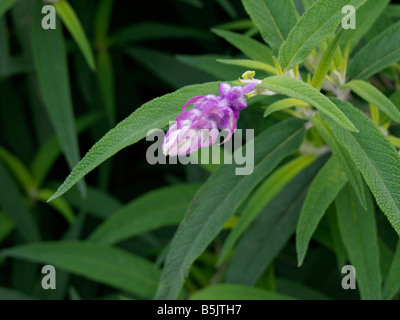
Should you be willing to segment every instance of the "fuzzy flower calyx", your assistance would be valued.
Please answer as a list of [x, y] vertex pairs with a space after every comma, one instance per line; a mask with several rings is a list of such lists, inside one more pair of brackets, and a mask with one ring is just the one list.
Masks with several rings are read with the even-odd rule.
[[[182, 111], [168, 131], [163, 144], [163, 151], [165, 155], [173, 156], [186, 155], [195, 151], [202, 147], [207, 147], [212, 145], [217, 139], [219, 133], [218, 129], [228, 131], [228, 134], [222, 144], [229, 140], [236, 129], [237, 121], [239, 117], [239, 111], [247, 107], [245, 96], [255, 90], [256, 83], [250, 83], [243, 86], [236, 86], [232, 87], [226, 83], [221, 83], [219, 87], [219, 96], [211, 94], [203, 96], [197, 96], [189, 99], [182, 109]], [[193, 104], [193, 109], [185, 110], [191, 104]]]

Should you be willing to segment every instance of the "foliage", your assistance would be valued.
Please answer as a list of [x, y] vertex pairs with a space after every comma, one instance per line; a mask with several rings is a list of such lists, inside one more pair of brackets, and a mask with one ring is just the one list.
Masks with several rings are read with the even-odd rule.
[[[132, 13], [121, 0], [63, 0], [47, 3], [37, 0], [1, 0], [0, 10], [0, 299], [262, 299], [400, 299], [400, 63], [400, 6], [387, 0], [297, 0], [171, 1], [143, 2]], [[247, 108], [239, 112], [238, 129], [254, 129], [255, 139], [235, 151], [235, 155], [254, 151], [254, 170], [249, 175], [236, 175], [237, 164], [150, 164], [145, 156], [152, 142], [145, 138], [152, 129], [165, 129], [180, 113], [183, 105], [192, 97], [218, 93], [220, 82], [239, 85], [252, 81], [257, 85], [251, 93], [246, 93]], [[57, 290], [41, 289], [41, 267], [47, 263], [57, 268]], [[342, 268], [346, 263], [356, 267], [357, 290], [341, 289]], [[57, 14], [56, 29], [43, 30], [43, 5], [54, 5]], [[346, 4], [357, 8], [357, 29], [343, 29], [342, 22], [346, 15], [341, 10]], [[223, 152], [221, 160], [230, 156]]]

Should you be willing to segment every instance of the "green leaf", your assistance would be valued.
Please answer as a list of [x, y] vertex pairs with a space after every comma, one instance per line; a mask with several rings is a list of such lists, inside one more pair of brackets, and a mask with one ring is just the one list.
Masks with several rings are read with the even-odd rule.
[[346, 149], [338, 143], [333, 134], [329, 126], [323, 121], [321, 119], [319, 115], [318, 115], [310, 119], [310, 120], [317, 130], [321, 136], [329, 146], [334, 154], [337, 156], [346, 175], [355, 191], [358, 198], [362, 205], [366, 208], [365, 198], [364, 185], [361, 175]]
[[293, 78], [285, 76], [277, 77], [279, 76], [275, 76], [264, 79], [257, 87], [262, 87], [278, 93], [286, 95], [290, 97], [304, 101], [310, 104], [324, 113], [334, 120], [343, 127], [351, 131], [357, 131], [356, 127], [353, 124], [343, 113], [335, 104], [317, 90], [308, 84]]
[[229, 30], [247, 30], [252, 29], [255, 27], [253, 21], [252, 23], [251, 19], [239, 19], [241, 20], [237, 20], [224, 23], [215, 26], [215, 29], [220, 30], [218, 29]]
[[315, 0], [302, 0], [303, 6], [306, 12], [315, 2]]
[[285, 245], [295, 231], [299, 215], [310, 184], [314, 177], [325, 162], [327, 157], [323, 156], [315, 161], [301, 172], [285, 186], [282, 190], [262, 211], [258, 217], [245, 232], [236, 247], [226, 272], [226, 281], [229, 282], [253, 285]]
[[393, 120], [400, 123], [400, 112], [398, 108], [381, 92], [377, 88], [373, 86], [369, 83], [365, 81], [359, 80], [353, 80], [344, 86], [349, 88], [356, 93], [366, 101], [371, 104], [375, 106], [383, 112]]
[[292, 0], [283, 0], [279, 1], [271, 0], [242, 0], [245, 9], [258, 28], [265, 42], [269, 44], [275, 53], [277, 53], [280, 47], [287, 37], [290, 31], [296, 23], [298, 16], [296, 8]]
[[0, 287], [0, 299], [1, 301], [12, 300], [35, 300], [37, 299], [26, 294], [13, 289], [4, 287]]
[[179, 224], [183, 218], [186, 211], [199, 186], [197, 185], [182, 184], [180, 185], [175, 185], [154, 190], [132, 201], [116, 212], [95, 229], [88, 239], [89, 240], [99, 244], [104, 244], [111, 245], [139, 234], [160, 228], [161, 227]]
[[114, 6], [114, 0], [101, 0], [101, 2], [97, 5], [95, 19], [95, 36], [97, 44], [106, 45], [106, 41], [108, 34]]
[[[57, 159], [61, 154], [61, 148], [56, 136], [53, 136], [45, 142], [37, 152], [34, 157], [31, 164], [31, 171], [35, 181], [37, 185], [41, 186], [43, 182]], [[81, 133], [91, 127], [99, 121], [102, 115], [98, 113], [89, 113], [78, 118], [76, 122], [76, 129], [78, 134]]]
[[373, 39], [355, 55], [350, 64], [348, 72], [349, 77], [356, 79], [365, 79], [377, 73], [400, 59], [400, 46], [398, 45], [400, 41], [400, 21], [391, 26]]
[[213, 29], [212, 31], [219, 36], [223, 38], [238, 49], [244, 54], [251, 59], [273, 65], [273, 61], [272, 58], [273, 54], [271, 50], [265, 45], [245, 35], [240, 34], [229, 31], [222, 30], [218, 29]]
[[378, 1], [374, 0], [368, 0], [362, 7], [357, 10], [356, 15], [356, 20], [357, 24], [356, 29], [349, 29], [344, 31], [341, 41], [344, 45], [350, 45], [352, 50], [368, 32], [385, 9], [390, 1], [391, 0], [382, 0]]
[[217, 61], [221, 63], [226, 64], [240, 66], [245, 67], [249, 69], [261, 70], [271, 74], [276, 74], [277, 72], [276, 68], [272, 66], [262, 62], [252, 60], [240, 59], [218, 59]]
[[26, 206], [21, 196], [15, 183], [12, 178], [4, 167], [0, 161], [0, 202], [2, 209], [14, 223], [22, 238], [29, 242], [34, 242], [40, 239], [39, 231], [36, 223], [31, 213]]
[[295, 151], [300, 145], [304, 137], [304, 123], [297, 119], [291, 119], [274, 126], [260, 134], [254, 141], [254, 148], [249, 144], [244, 151], [239, 149], [235, 154], [254, 151], [254, 171], [249, 175], [236, 175], [236, 164], [221, 166], [212, 174], [208, 180], [199, 190], [189, 208], [172, 241], [163, 271], [157, 295], [157, 299], [173, 299], [177, 297], [184, 281], [183, 277], [187, 274], [193, 262], [206, 248], [236, 211], [238, 207], [263, 178], [277, 166], [282, 159]]
[[336, 197], [339, 192], [347, 182], [346, 176], [337, 157], [333, 156], [330, 159], [319, 172], [313, 181], [302, 208], [297, 226], [296, 235], [296, 248], [298, 260], [298, 265], [301, 266], [307, 253], [309, 243], [320, 221], [331, 203]]
[[385, 14], [391, 17], [400, 17], [400, 5], [398, 4], [391, 4], [388, 6], [387, 7], [385, 11]]
[[15, 156], [0, 146], [0, 159], [4, 162], [23, 188], [26, 193], [32, 192], [37, 186], [31, 175], [29, 171], [23, 163]]
[[327, 74], [330, 66], [334, 58], [341, 38], [344, 33], [342, 29], [334, 38], [330, 43], [328, 47], [324, 53], [320, 62], [314, 74], [312, 82], [312, 86], [315, 88], [320, 89]]
[[285, 295], [257, 288], [242, 285], [228, 284], [216, 284], [196, 292], [190, 296], [190, 300], [295, 300], [295, 298]]
[[59, 16], [77, 44], [81, 50], [89, 66], [93, 70], [97, 69], [96, 68], [93, 53], [82, 26], [74, 10], [66, 0], [60, 0], [53, 3]]
[[284, 70], [288, 70], [303, 62], [313, 49], [329, 37], [334, 34], [337, 27], [345, 16], [342, 12], [342, 8], [346, 5], [352, 5], [357, 9], [368, 0], [338, 0], [334, 1], [328, 0], [319, 0], [308, 10], [304, 13], [290, 32], [286, 40], [282, 45], [279, 52], [279, 60]]
[[240, 214], [239, 220], [225, 241], [218, 260], [218, 266], [225, 260], [237, 241], [243, 233], [257, 217], [265, 206], [283, 189], [285, 185], [291, 181], [295, 176], [314, 161], [316, 157], [310, 156], [301, 156], [289, 162], [277, 170], [260, 185], [251, 197], [245, 207]]
[[282, 294], [292, 296], [299, 299], [308, 300], [330, 300], [330, 298], [324, 294], [311, 288], [306, 286], [299, 282], [294, 281], [286, 278], [276, 278], [276, 291]]
[[[382, 276], [383, 279], [386, 279], [388, 275], [393, 261], [394, 255], [394, 253], [391, 248], [389, 248], [385, 242], [380, 238], [379, 241], [380, 260], [380, 264]], [[384, 293], [382, 293], [383, 297]]]
[[[333, 203], [327, 210], [325, 215], [328, 226], [329, 226], [332, 246], [332, 251], [335, 253], [338, 266], [338, 269], [340, 273], [348, 258], [348, 253], [347, 255], [346, 249], [341, 238], [337, 220], [336, 209]], [[362, 207], [366, 210], [367, 206], [365, 202]], [[364, 196], [364, 203], [365, 201], [365, 192], [363, 188]]]
[[372, 192], [378, 205], [385, 214], [396, 232], [400, 235], [400, 195], [398, 191], [400, 188], [400, 157], [396, 150], [388, 139], [374, 123], [360, 111], [347, 102], [342, 101], [338, 99], [333, 99], [338, 107], [351, 119], [360, 130], [360, 133], [351, 133], [343, 129], [329, 119], [327, 120], [337, 141], [345, 148], [360, 171]]
[[147, 21], [128, 26], [121, 29], [112, 35], [109, 40], [109, 45], [123, 45], [129, 42], [136, 42], [160, 39], [190, 39], [209, 40], [213, 39], [209, 32], [205, 32], [196, 28], [165, 23]]
[[52, 124], [70, 168], [74, 167], [80, 158], [75, 126], [73, 109], [70, 91], [67, 63], [67, 59], [63, 40], [60, 28], [46, 32], [43, 31], [40, 20], [41, 16], [37, 5], [35, 5], [32, 35], [33, 54], [35, 66], [39, 82], [41, 94]]
[[397, 248], [387, 277], [385, 280], [383, 290], [383, 299], [388, 300], [392, 299], [400, 290], [400, 241], [398, 241]]
[[66, 200], [71, 206], [76, 207], [87, 212], [97, 218], [102, 219], [106, 219], [122, 207], [122, 204], [116, 199], [108, 193], [96, 188], [88, 186], [86, 197], [82, 197], [76, 189], [73, 189], [62, 197], [66, 199]]
[[50, 201], [62, 195], [67, 191], [77, 182], [89, 172], [95, 168], [107, 159], [122, 149], [135, 143], [146, 136], [149, 131], [158, 128], [162, 128], [177, 117], [181, 111], [182, 106], [193, 96], [210, 94], [212, 93], [217, 94], [219, 82], [213, 82], [198, 85], [188, 86], [174, 92], [155, 99], [145, 104], [132, 113], [130, 116], [121, 122], [94, 145], [85, 156], [72, 171], [65, 181], [56, 192], [49, 200]]
[[288, 99], [283, 99], [275, 102], [268, 106], [264, 114], [264, 118], [275, 112], [290, 108], [290, 107], [299, 106], [309, 106], [309, 104], [303, 101], [297, 99], [291, 98], [286, 98]]
[[129, 292], [144, 298], [152, 298], [155, 292], [160, 272], [152, 263], [140, 257], [116, 248], [101, 246], [84, 242], [74, 242], [49, 242], [32, 244], [14, 247], [4, 250], [0, 254], [0, 256], [11, 257], [26, 260], [32, 262], [49, 264], [94, 281], [119, 289]]
[[368, 191], [366, 195], [367, 211], [363, 208], [358, 200], [355, 196], [351, 187], [348, 184], [339, 194], [336, 203], [338, 223], [342, 239], [349, 255], [350, 261], [356, 270], [356, 277], [360, 292], [361, 298], [366, 300], [377, 299], [381, 299], [381, 274], [379, 262], [379, 252], [377, 232], [373, 201]]
[[4, 15], [3, 14], [15, 4], [18, 0], [2, 0], [0, 4], [0, 17]]

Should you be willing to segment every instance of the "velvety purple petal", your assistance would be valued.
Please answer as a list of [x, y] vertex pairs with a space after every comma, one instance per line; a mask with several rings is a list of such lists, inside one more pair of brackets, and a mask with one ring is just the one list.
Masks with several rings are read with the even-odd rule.
[[229, 140], [236, 129], [237, 121], [239, 115], [239, 111], [230, 108], [226, 108], [225, 110], [225, 114], [224, 118], [220, 121], [219, 125], [222, 130], [226, 130], [230, 132], [229, 133], [228, 135], [220, 145], [224, 144], [225, 142]]
[[250, 83], [252, 84], [248, 84], [242, 87], [242, 92], [245, 94], [247, 94], [251, 92], [255, 89], [256, 84], [254, 83]]
[[219, 95], [220, 93], [221, 97], [224, 97], [228, 92], [231, 88], [232, 87], [228, 84], [223, 82], [219, 86]]
[[243, 93], [242, 88], [237, 86], [238, 87], [232, 87], [234, 88], [230, 89], [226, 95], [226, 99], [230, 102], [232, 103], [238, 99], [242, 97], [243, 97]]
[[177, 123], [178, 122], [180, 122], [184, 120], [191, 120], [191, 121], [200, 116], [201, 116], [202, 112], [200, 110], [196, 109], [190, 109], [192, 110], [184, 111], [176, 118]]
[[204, 97], [205, 96], [198, 96], [194, 97], [188, 100], [182, 108], [182, 111], [184, 111], [187, 107], [188, 106], [193, 103], [195, 103]]
[[247, 103], [245, 99], [243, 98], [239, 98], [239, 99], [232, 103], [232, 107], [238, 110], [241, 110], [246, 108], [247, 107]]

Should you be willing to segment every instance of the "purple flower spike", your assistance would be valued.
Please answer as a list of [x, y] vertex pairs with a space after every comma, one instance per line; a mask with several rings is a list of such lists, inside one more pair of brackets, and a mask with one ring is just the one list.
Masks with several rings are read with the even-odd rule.
[[[163, 147], [163, 154], [173, 156], [186, 155], [195, 151], [202, 147], [207, 147], [212, 145], [218, 137], [219, 132], [217, 128], [230, 132], [221, 145], [229, 140], [236, 129], [237, 121], [239, 117], [239, 111], [247, 107], [247, 104], [244, 95], [249, 93], [254, 90], [256, 84], [249, 84], [242, 87], [239, 86], [233, 87], [226, 83], [221, 83], [219, 87], [219, 92], [220, 96], [210, 94], [205, 96], [197, 96], [190, 99], [182, 108], [182, 112], [176, 119], [175, 123], [169, 130], [164, 140]], [[193, 109], [186, 111], [184, 110], [191, 104], [193, 104]]]

